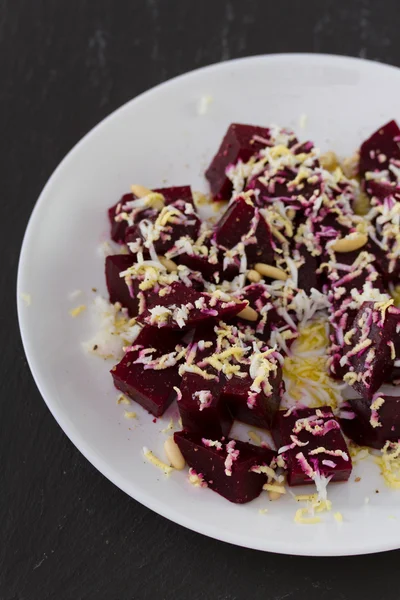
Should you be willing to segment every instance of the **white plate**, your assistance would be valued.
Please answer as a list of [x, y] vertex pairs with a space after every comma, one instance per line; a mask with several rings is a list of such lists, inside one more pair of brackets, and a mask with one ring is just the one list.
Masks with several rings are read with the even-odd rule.
[[[217, 64], [174, 79], [138, 97], [111, 115], [80, 141], [58, 167], [43, 190], [29, 222], [21, 254], [18, 278], [18, 310], [24, 346], [34, 378], [49, 408], [67, 435], [95, 467], [133, 498], [162, 515], [186, 527], [221, 540], [261, 550], [304, 555], [331, 555], [360, 554], [400, 547], [400, 493], [387, 489], [374, 464], [365, 460], [355, 471], [362, 481], [329, 486], [334, 510], [343, 513], [344, 522], [340, 525], [328, 514], [319, 525], [297, 525], [292, 521], [298, 505], [290, 498], [269, 503], [265, 495], [247, 505], [236, 507], [209, 490], [191, 487], [184, 472], [175, 472], [168, 478], [144, 460], [140, 450], [146, 445], [161, 456], [165, 435], [159, 432], [168, 423], [170, 414], [156, 422], [138, 406], [139, 421], [123, 419], [124, 407], [115, 405], [116, 395], [108, 370], [112, 365], [84, 354], [79, 343], [91, 336], [92, 328], [87, 313], [73, 320], [67, 312], [75, 304], [90, 303], [93, 286], [105, 294], [103, 263], [96, 248], [109, 234], [105, 210], [136, 182], [149, 187], [192, 184], [193, 189], [207, 190], [203, 173], [230, 122], [289, 125], [303, 138], [314, 140], [324, 150], [332, 149], [349, 156], [363, 138], [391, 117], [400, 120], [400, 69], [351, 58], [305, 54], [261, 56]], [[206, 94], [214, 98], [205, 115], [198, 115], [199, 100]], [[84, 291], [83, 299], [69, 300], [67, 295], [76, 288]], [[32, 302], [27, 307], [20, 294], [29, 292]], [[300, 129], [301, 115], [307, 115], [307, 127]], [[259, 508], [268, 508], [267, 515], [260, 515]]]

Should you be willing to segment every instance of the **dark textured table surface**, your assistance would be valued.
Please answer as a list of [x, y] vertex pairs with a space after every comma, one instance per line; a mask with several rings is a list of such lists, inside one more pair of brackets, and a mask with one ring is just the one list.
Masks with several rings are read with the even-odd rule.
[[398, 574], [399, 552], [355, 558], [313, 559], [273, 555], [235, 547], [195, 534], [156, 515], [122, 493], [91, 466], [70, 443], [49, 412], [33, 382], [22, 349], [17, 326], [14, 291], [19, 250], [26, 223], [40, 191], [57, 164], [74, 143], [108, 113], [137, 94], [170, 77], [213, 62], [253, 54], [300, 51], [349, 54], [400, 65], [400, 39], [398, 33], [398, 1], [365, 0], [260, 0], [202, 0], [0, 0], [0, 51], [1, 245], [2, 267], [0, 271], [2, 295], [0, 372], [2, 385], [0, 427], [1, 486], [0, 491], [0, 600], [121, 600], [134, 599], [223, 600], [250, 599], [338, 600], [399, 599]]

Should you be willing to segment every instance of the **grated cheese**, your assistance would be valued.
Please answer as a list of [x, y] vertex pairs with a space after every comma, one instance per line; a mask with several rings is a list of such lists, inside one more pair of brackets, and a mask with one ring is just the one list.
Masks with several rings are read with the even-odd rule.
[[188, 479], [191, 484], [195, 487], [200, 487], [204, 488], [209, 486], [208, 485], [204, 478], [203, 474], [199, 473], [198, 473], [192, 468], [189, 469], [189, 474]]
[[301, 508], [297, 510], [295, 514], [294, 521], [299, 524], [316, 524], [321, 522], [321, 518], [319, 517], [314, 517], [306, 516], [304, 515], [309, 515], [309, 512], [307, 508]]
[[378, 464], [386, 484], [393, 489], [400, 489], [400, 442], [393, 442], [387, 441], [383, 448], [379, 457], [374, 457], [375, 462]]
[[266, 483], [266, 484], [263, 485], [263, 490], [274, 492], [276, 492], [280, 494], [286, 494], [286, 489], [284, 486], [280, 485]]
[[167, 477], [174, 469], [173, 468], [162, 461], [150, 450], [146, 447], [143, 447], [143, 454], [148, 461], [155, 466], [164, 472], [164, 473]]
[[283, 376], [286, 388], [283, 398], [285, 407], [298, 402], [314, 407], [327, 405], [336, 409], [341, 400], [341, 384], [332, 379], [329, 374], [328, 363], [328, 321], [320, 319], [300, 328], [298, 337], [291, 346], [291, 354], [284, 359], [283, 370]]
[[125, 395], [121, 393], [121, 394], [118, 395], [116, 403], [119, 404], [123, 404], [130, 405], [131, 403], [130, 399], [125, 396]]

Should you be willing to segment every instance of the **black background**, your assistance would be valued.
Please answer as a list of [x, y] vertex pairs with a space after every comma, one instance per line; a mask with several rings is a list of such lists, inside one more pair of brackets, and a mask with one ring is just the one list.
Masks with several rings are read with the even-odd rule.
[[123, 600], [128, 599], [287, 600], [317, 600], [399, 599], [398, 552], [356, 558], [314, 559], [280, 556], [238, 548], [200, 536], [165, 520], [123, 494], [91, 466], [70, 443], [48, 411], [33, 382], [20, 343], [15, 310], [15, 282], [20, 244], [31, 210], [46, 180], [72, 145], [108, 113], [137, 94], [170, 77], [213, 62], [253, 54], [300, 51], [348, 54], [400, 65], [400, 49], [398, 1], [372, 0], [246, 0], [226, 2], [219, 0], [0, 0], [0, 31], [1, 269], [2, 309], [0, 315], [1, 349], [0, 353], [1, 397], [0, 432], [0, 600]]

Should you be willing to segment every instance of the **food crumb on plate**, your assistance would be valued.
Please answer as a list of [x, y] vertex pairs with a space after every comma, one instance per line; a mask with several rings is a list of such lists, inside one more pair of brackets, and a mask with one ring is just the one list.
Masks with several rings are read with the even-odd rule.
[[136, 419], [137, 417], [137, 413], [133, 411], [125, 411], [124, 416], [127, 419]]
[[343, 515], [339, 512], [335, 512], [333, 516], [334, 516], [334, 518], [338, 523], [342, 523], [343, 521]]
[[248, 435], [251, 441], [259, 445], [261, 445], [261, 437], [254, 431], [250, 430], [249, 432], [248, 430]]
[[69, 312], [71, 316], [72, 317], [74, 318], [78, 316], [86, 310], [86, 305], [82, 304], [69, 311]]
[[208, 94], [206, 94], [202, 96], [198, 102], [197, 107], [197, 114], [201, 116], [205, 115], [208, 112], [209, 108], [213, 101], [213, 97]]
[[123, 394], [122, 393], [118, 395], [116, 403], [119, 404], [127, 404], [127, 405], [131, 404], [131, 402], [129, 398]]
[[31, 305], [32, 301], [32, 299], [31, 294], [27, 293], [21, 293], [20, 296], [23, 301], [26, 304], [24, 305], [28, 307]]
[[307, 124], [308, 116], [304, 113], [300, 115], [299, 122], [299, 126], [302, 130], [303, 129], [305, 128]]

